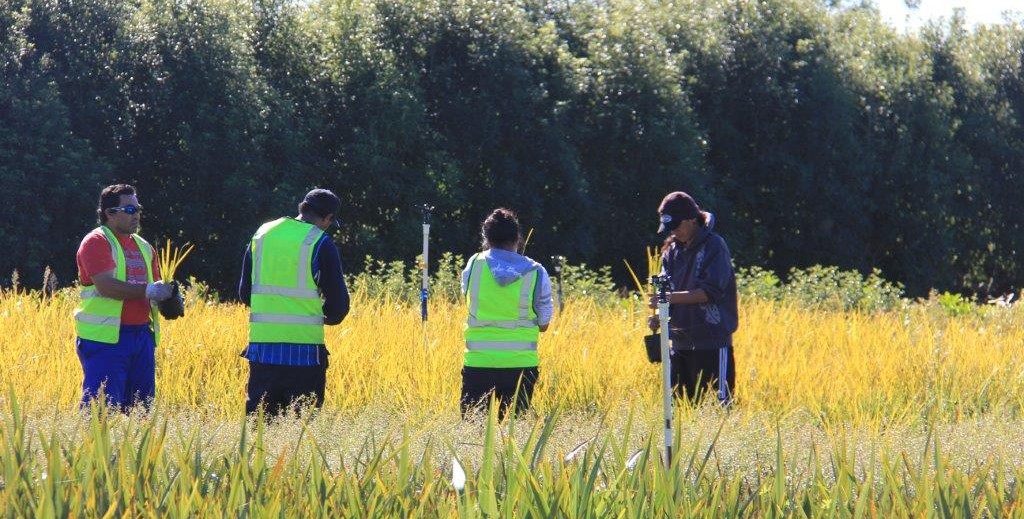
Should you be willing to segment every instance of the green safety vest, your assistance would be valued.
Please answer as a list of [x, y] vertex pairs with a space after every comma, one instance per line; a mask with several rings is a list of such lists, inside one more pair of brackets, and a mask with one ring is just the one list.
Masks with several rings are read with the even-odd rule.
[[251, 241], [252, 269], [252, 281], [249, 341], [258, 343], [324, 344], [323, 315], [322, 302], [311, 272], [311, 265], [315, 244], [324, 233], [316, 226], [291, 218], [279, 218], [260, 227]]
[[[119, 340], [123, 300], [101, 296], [94, 285], [80, 287], [80, 303], [74, 314], [76, 332], [79, 338], [115, 345]], [[109, 244], [115, 264], [115, 280], [127, 282], [127, 271], [124, 251], [114, 233], [107, 226], [99, 226]], [[145, 261], [148, 284], [153, 282], [152, 261], [154, 254], [152, 246], [138, 235], [131, 234]], [[159, 321], [157, 307], [151, 303], [150, 323], [157, 345], [160, 338]]]
[[539, 327], [536, 313], [533, 308], [534, 291], [538, 274], [535, 269], [509, 285], [500, 286], [483, 257], [478, 254], [471, 257], [471, 266], [467, 290], [468, 308], [468, 317], [464, 333], [466, 344], [464, 355], [464, 365], [470, 367], [503, 368], [517, 368], [534, 367], [538, 365], [537, 343], [539, 336]]

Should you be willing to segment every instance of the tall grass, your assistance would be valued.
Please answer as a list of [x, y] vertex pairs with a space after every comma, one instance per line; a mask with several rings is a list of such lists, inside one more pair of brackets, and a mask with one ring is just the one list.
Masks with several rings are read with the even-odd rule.
[[[877, 425], [919, 421], [928, 413], [955, 418], [993, 411], [1018, 413], [1024, 404], [1024, 312], [1012, 307], [980, 315], [949, 317], [926, 305], [914, 305], [900, 312], [877, 313], [812, 311], [789, 304], [749, 298], [741, 301], [741, 326], [736, 335], [737, 401], [742, 410], [780, 414], [806, 410], [824, 420]], [[326, 408], [344, 410], [373, 405], [429, 413], [457, 409], [461, 365], [463, 305], [433, 300], [424, 344], [418, 311], [405, 301], [368, 297], [364, 289], [353, 293], [352, 312], [340, 326], [326, 328], [331, 367], [328, 371]], [[610, 307], [582, 297], [569, 300], [540, 342], [541, 376], [534, 401], [542, 413], [556, 408], [610, 413], [625, 404], [657, 405], [659, 371], [645, 360], [642, 345], [647, 307], [640, 299], [625, 299]], [[163, 324], [163, 341], [157, 352], [157, 399], [166, 406], [187, 406], [218, 417], [238, 416], [242, 411], [247, 364], [239, 355], [247, 341], [247, 311], [242, 305], [213, 303], [190, 298], [187, 316]], [[25, 408], [72, 409], [80, 395], [81, 370], [74, 349], [74, 332], [70, 316], [76, 300], [70, 292], [51, 299], [35, 293], [5, 291], [0, 296], [0, 334], [6, 339], [0, 351], [0, 386], [15, 388]]]
[[[0, 513], [9, 516], [62, 517], [489, 517], [938, 517], [1012, 516], [1021, 514], [1023, 468], [994, 455], [966, 469], [957, 468], [938, 442], [930, 435], [912, 451], [880, 450], [863, 458], [842, 439], [796, 452], [786, 449], [780, 432], [771, 435], [772, 449], [742, 474], [724, 470], [718, 452], [724, 422], [711, 435], [691, 441], [677, 435], [676, 457], [668, 470], [659, 460], [660, 453], [650, 438], [634, 442], [631, 419], [611, 432], [600, 433], [568, 456], [554, 445], [563, 425], [557, 412], [539, 421], [498, 424], [493, 413], [479, 423], [473, 451], [442, 436], [423, 439], [408, 429], [384, 440], [365, 436], [352, 451], [336, 449], [317, 432], [322, 416], [308, 416], [291, 422], [291, 435], [282, 441], [260, 420], [238, 423], [230, 440], [213, 444], [209, 430], [181, 428], [167, 414], [112, 416], [102, 409], [64, 420], [64, 428], [35, 432], [14, 399], [0, 424]], [[457, 489], [449, 483], [453, 464], [465, 467], [466, 482]]]
[[[187, 516], [476, 517], [649, 517], [796, 516], [801, 517], [1020, 516], [1024, 455], [1019, 432], [1024, 423], [1024, 311], [1018, 306], [952, 312], [932, 303], [890, 305], [892, 311], [830, 310], [788, 299], [743, 298], [736, 342], [737, 398], [733, 409], [680, 404], [675, 465], [668, 472], [658, 460], [658, 369], [646, 362], [641, 343], [648, 308], [642, 298], [571, 297], [540, 343], [541, 377], [535, 396], [535, 409], [520, 419], [497, 423], [492, 415], [460, 420], [458, 402], [464, 308], [453, 296], [433, 298], [425, 332], [412, 299], [391, 287], [357, 281], [349, 317], [326, 334], [331, 355], [325, 409], [269, 423], [243, 418], [247, 310], [240, 305], [203, 300], [201, 286], [189, 291], [187, 316], [164, 324], [159, 350], [155, 409], [126, 415], [77, 411], [81, 380], [70, 316], [77, 296], [69, 289], [50, 297], [27, 291], [0, 291], [0, 390], [0, 466], [0, 514], [8, 516], [183, 517]], [[466, 469], [466, 483], [460, 492], [451, 486], [453, 459]], [[580, 285], [599, 289], [602, 281], [594, 276]], [[454, 278], [439, 284], [438, 294], [450, 289]]]

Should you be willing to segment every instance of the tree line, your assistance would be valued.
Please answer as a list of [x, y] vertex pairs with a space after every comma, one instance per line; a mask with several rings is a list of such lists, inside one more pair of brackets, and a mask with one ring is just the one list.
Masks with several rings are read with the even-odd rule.
[[643, 264], [644, 247], [657, 243], [655, 207], [666, 192], [684, 189], [715, 214], [737, 262], [778, 271], [821, 264], [867, 272], [876, 267], [917, 295], [931, 288], [985, 294], [1020, 288], [1024, 279], [1024, 211], [1024, 94], [1024, 28], [1019, 22], [968, 29], [958, 16], [907, 35], [885, 24], [871, 5], [844, 5], [818, 0], [319, 0], [0, 0], [0, 249], [0, 273], [20, 269], [22, 282], [39, 285], [45, 264], [66, 282], [75, 278], [74, 250], [91, 227], [99, 189], [116, 181], [136, 184], [145, 210], [142, 234], [152, 241], [194, 242], [199, 247], [182, 269], [224, 290], [236, 283], [242, 250], [260, 222], [293, 212], [303, 192], [314, 186], [331, 188], [343, 198], [343, 230], [336, 235], [348, 270], [358, 269], [364, 256], [411, 259], [421, 250], [418, 203], [435, 204], [433, 249], [467, 254], [479, 246], [478, 223], [495, 206], [513, 207], [534, 232], [527, 253], [541, 260], [553, 254], [596, 265]]

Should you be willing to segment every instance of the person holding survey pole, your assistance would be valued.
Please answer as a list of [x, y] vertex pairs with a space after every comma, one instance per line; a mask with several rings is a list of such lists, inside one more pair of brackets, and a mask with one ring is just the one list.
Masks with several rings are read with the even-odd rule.
[[[732, 336], [738, 326], [737, 288], [729, 250], [723, 238], [712, 231], [715, 217], [701, 209], [689, 194], [678, 191], [665, 196], [658, 208], [660, 223], [658, 233], [668, 233], [662, 248], [661, 274], [669, 280], [669, 322], [671, 338], [671, 374], [677, 397], [685, 396], [692, 401], [699, 401], [711, 388], [723, 405], [731, 402], [735, 391], [735, 367]], [[648, 324], [656, 332], [661, 324], [658, 316], [650, 316]], [[657, 308], [657, 296], [651, 296], [650, 308]]]

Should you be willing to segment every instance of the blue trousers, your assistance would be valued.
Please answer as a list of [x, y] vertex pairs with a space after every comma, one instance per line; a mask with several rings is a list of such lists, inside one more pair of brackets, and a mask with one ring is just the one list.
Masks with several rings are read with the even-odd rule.
[[155, 396], [155, 339], [148, 325], [122, 325], [118, 343], [110, 344], [79, 338], [76, 343], [78, 356], [84, 373], [82, 407], [87, 407], [93, 399], [99, 395], [102, 388], [108, 404], [125, 411], [139, 404], [147, 406]]

